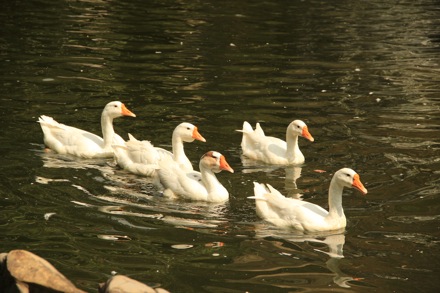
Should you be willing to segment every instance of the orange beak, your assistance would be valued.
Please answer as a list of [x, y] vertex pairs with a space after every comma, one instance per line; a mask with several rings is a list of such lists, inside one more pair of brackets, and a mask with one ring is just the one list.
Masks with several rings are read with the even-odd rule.
[[303, 137], [307, 139], [312, 142], [314, 141], [314, 139], [308, 130], [308, 127], [306, 126], [304, 126], [302, 130], [302, 135], [301, 133], [302, 137]]
[[198, 128], [196, 127], [195, 126], [192, 134], [192, 138], [196, 139], [197, 140], [204, 142], [206, 142], [206, 139], [198, 132]]
[[228, 171], [232, 173], [234, 173], [234, 170], [231, 168], [226, 160], [226, 158], [222, 155], [220, 158], [220, 169], [223, 170]]
[[121, 114], [124, 116], [136, 117], [136, 115], [128, 109], [126, 108], [125, 104], [122, 104], [122, 110]]
[[360, 180], [360, 178], [358, 174], [355, 174], [353, 180], [352, 187], [356, 188], [357, 189], [363, 193], [364, 195], [367, 194], [368, 191], [367, 190], [364, 186]]

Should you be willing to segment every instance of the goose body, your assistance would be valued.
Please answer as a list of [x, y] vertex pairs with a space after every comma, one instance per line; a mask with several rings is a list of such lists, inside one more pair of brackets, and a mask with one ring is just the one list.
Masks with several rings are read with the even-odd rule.
[[84, 158], [107, 157], [113, 156], [112, 144], [123, 144], [124, 140], [114, 132], [113, 123], [113, 119], [122, 116], [127, 116], [136, 117], [136, 115], [126, 108], [124, 104], [118, 101], [114, 101], [109, 103], [105, 106], [101, 116], [101, 125], [103, 137], [102, 138], [97, 135], [81, 129], [59, 123], [51, 117], [44, 115], [40, 116], [38, 120], [42, 129], [44, 136], [44, 142], [46, 147], [60, 154], [68, 154]]
[[269, 184], [265, 185], [254, 182], [254, 196], [249, 198], [255, 198], [257, 215], [276, 226], [283, 227], [290, 227], [300, 231], [309, 232], [317, 232], [330, 231], [344, 229], [346, 226], [346, 219], [342, 205], [342, 193], [344, 187], [352, 187], [358, 189], [365, 195], [368, 191], [363, 185], [357, 173], [351, 169], [347, 168], [343, 168], [336, 172], [331, 181], [329, 191], [329, 209], [328, 211], [318, 205], [302, 200], [291, 198], [287, 198]]
[[229, 198], [229, 194], [225, 187], [220, 183], [216, 177], [215, 173], [219, 173], [223, 170], [233, 173], [233, 169], [231, 168], [222, 154], [214, 151], [211, 151], [204, 154], [201, 159], [199, 164], [200, 172], [192, 171], [186, 171], [180, 168], [178, 164], [174, 163], [168, 158], [161, 161], [158, 172], [160, 181], [164, 189], [164, 195], [171, 198], [180, 198], [198, 201], [215, 202], [226, 202]]
[[286, 132], [286, 141], [266, 135], [258, 122], [256, 125], [255, 131], [248, 122], [244, 121], [242, 130], [237, 130], [243, 133], [241, 145], [243, 155], [251, 159], [261, 161], [268, 164], [281, 165], [302, 164], [305, 160], [304, 156], [300, 150], [298, 144], [298, 136], [301, 136], [313, 142], [315, 140], [309, 132], [307, 126], [302, 120], [295, 120], [288, 125]]
[[129, 139], [123, 144], [117, 144], [113, 145], [114, 155], [115, 161], [119, 167], [131, 173], [139, 175], [148, 176], [154, 176], [156, 171], [159, 167], [157, 164], [161, 157], [161, 155], [157, 148], [154, 147], [150, 142], [146, 140], [140, 141], [130, 134], [128, 134]]
[[115, 153], [115, 161], [123, 169], [135, 174], [147, 176], [154, 176], [159, 165], [159, 161], [164, 158], [170, 158], [179, 165], [180, 168], [187, 171], [192, 171], [193, 167], [184, 150], [184, 142], [192, 142], [195, 140], [206, 142], [205, 138], [200, 134], [197, 127], [190, 123], [185, 122], [179, 124], [174, 130], [172, 136], [172, 152], [158, 147], [154, 147], [150, 142], [145, 140], [141, 141], [136, 139], [133, 135], [129, 134], [129, 140], [123, 145], [114, 145]]

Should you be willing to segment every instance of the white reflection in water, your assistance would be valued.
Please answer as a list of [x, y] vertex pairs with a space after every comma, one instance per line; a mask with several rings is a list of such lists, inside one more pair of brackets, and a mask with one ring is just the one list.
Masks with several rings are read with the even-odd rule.
[[111, 172], [111, 166], [107, 163], [110, 161], [103, 159], [86, 159], [74, 157], [75, 156], [57, 154], [52, 151], [37, 151], [37, 155], [39, 155], [43, 162], [43, 167], [56, 169], [60, 168], [83, 169], [97, 169], [103, 172]]
[[301, 173], [302, 169], [301, 167], [291, 166], [285, 168], [286, 175], [285, 178], [285, 188], [287, 191], [288, 198], [289, 197], [298, 199], [302, 199], [302, 190], [298, 188], [296, 181], [301, 177]]
[[440, 240], [437, 238], [433, 236], [419, 233], [393, 233], [387, 232], [389, 233], [382, 235], [386, 238], [412, 242], [412, 243], [421, 244], [427, 246], [434, 246], [440, 244]]
[[290, 229], [283, 229], [275, 227], [269, 224], [263, 223], [264, 224], [257, 223], [255, 226], [255, 236], [258, 238], [266, 238], [270, 237], [278, 239], [282, 239], [286, 241], [294, 243], [297, 242], [308, 242], [321, 243], [327, 245], [329, 251], [325, 251], [318, 249], [314, 250], [324, 253], [333, 258], [343, 258], [343, 246], [345, 243], [345, 237], [343, 230], [339, 231], [333, 231], [326, 233], [325, 232], [309, 234], [305, 234], [301, 232]]
[[440, 220], [440, 215], [426, 216], [417, 216], [414, 215], [410, 216], [392, 216], [387, 219], [397, 222], [409, 224], [421, 222], [430, 221]]
[[243, 166], [242, 172], [247, 174], [250, 173], [260, 172], [271, 173], [276, 170], [281, 169], [285, 169], [285, 188], [287, 192], [287, 196], [298, 199], [302, 199], [302, 190], [298, 188], [296, 181], [301, 177], [302, 167], [298, 166], [277, 166], [265, 164], [248, 158], [242, 155], [241, 159]]
[[[101, 212], [116, 215], [123, 215], [135, 217], [150, 218], [155, 219], [159, 219], [163, 218], [163, 214], [148, 214], [128, 211], [124, 206], [100, 206], [102, 207], [98, 207], [98, 210]], [[98, 196], [98, 198], [103, 198]]]
[[247, 158], [246, 156], [241, 155], [241, 158], [242, 164], [244, 168], [242, 171], [244, 173], [265, 172], [271, 172], [280, 168], [280, 166], [276, 166], [267, 164]]
[[[270, 238], [281, 239], [284, 241], [292, 243], [300, 243], [307, 242], [323, 244], [327, 245], [328, 251], [316, 248], [313, 250], [315, 251], [327, 254], [331, 258], [325, 263], [328, 269], [336, 275], [333, 278], [334, 283], [341, 287], [346, 288], [350, 287], [349, 282], [361, 280], [361, 278], [356, 278], [348, 275], [342, 272], [339, 267], [339, 263], [340, 259], [344, 258], [343, 251], [343, 247], [345, 243], [345, 236], [344, 231], [335, 231], [327, 233], [305, 234], [288, 229], [281, 229], [265, 224], [256, 224], [255, 227], [256, 238], [263, 238], [261, 239]], [[290, 255], [290, 253], [285, 255]]]
[[67, 179], [53, 179], [47, 178], [40, 176], [36, 176], [35, 179], [36, 182], [42, 184], [48, 184], [52, 182], [69, 182], [69, 180]]

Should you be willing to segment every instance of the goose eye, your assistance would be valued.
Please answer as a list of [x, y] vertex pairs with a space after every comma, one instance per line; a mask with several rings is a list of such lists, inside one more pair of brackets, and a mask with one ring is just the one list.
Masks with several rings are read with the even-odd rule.
[[187, 127], [187, 130], [190, 130], [190, 127]]
[[350, 174], [346, 174], [347, 177], [351, 177]]
[[119, 106], [115, 105], [113, 106], [116, 108]]

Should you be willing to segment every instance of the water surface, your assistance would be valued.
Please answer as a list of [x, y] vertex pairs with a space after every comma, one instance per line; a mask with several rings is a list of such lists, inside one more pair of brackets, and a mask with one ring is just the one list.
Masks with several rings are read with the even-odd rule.
[[[381, 1], [328, 3], [320, 1], [91, 1], [56, 1], [36, 0], [3, 3], [0, 41], [1, 67], [0, 110], [2, 163], [0, 167], [0, 242], [2, 250], [27, 249], [47, 259], [79, 287], [90, 292], [96, 292], [96, 285], [116, 272], [152, 285], [158, 284], [172, 292], [281, 292], [304, 291], [433, 292], [438, 290], [440, 198], [439, 38], [440, 8], [436, 1]], [[170, 149], [171, 131], [183, 120], [195, 124], [207, 141], [185, 145], [187, 154], [195, 166], [204, 151], [215, 150], [222, 152], [236, 172], [232, 174], [221, 173], [217, 176], [230, 192], [230, 202], [220, 205], [168, 201], [162, 198], [150, 180], [126, 173], [103, 160], [85, 160], [45, 153], [42, 134], [36, 120], [40, 114], [50, 115], [60, 122], [100, 133], [99, 117], [104, 105], [111, 100], [122, 100], [138, 118], [117, 118], [115, 130], [125, 138], [127, 133]], [[343, 201], [349, 225], [343, 235], [299, 235], [292, 231], [280, 231], [258, 220], [251, 196], [254, 181], [269, 183], [289, 197], [301, 193], [303, 198], [326, 207], [328, 186], [333, 173], [341, 167], [351, 167], [359, 173], [369, 192], [366, 197], [346, 189]], [[282, 138], [289, 123], [295, 119], [304, 119], [315, 139], [313, 144], [301, 138], [300, 145], [307, 163], [298, 167], [276, 168], [242, 161], [239, 130], [244, 120], [261, 123], [267, 134]]]

